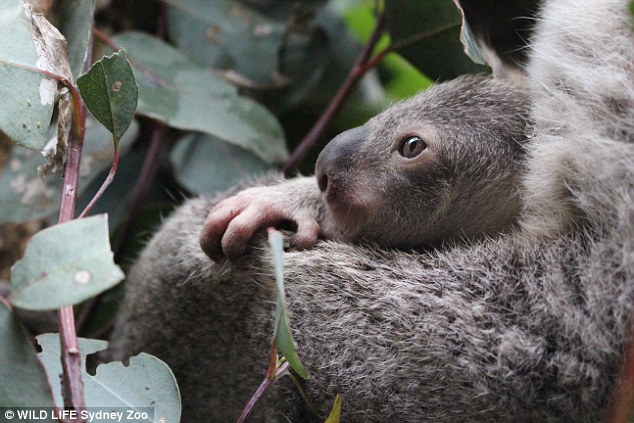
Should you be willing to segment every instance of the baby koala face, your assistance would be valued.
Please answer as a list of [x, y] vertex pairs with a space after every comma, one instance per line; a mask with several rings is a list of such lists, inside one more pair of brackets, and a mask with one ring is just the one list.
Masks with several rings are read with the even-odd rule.
[[523, 144], [526, 140], [528, 101], [524, 93], [501, 82], [480, 76], [471, 76], [440, 84], [388, 109], [362, 126], [342, 133], [331, 141], [322, 152], [316, 164], [317, 181], [329, 214], [338, 227], [342, 238], [351, 241], [372, 241], [384, 246], [407, 248], [496, 234], [513, 224], [521, 207], [518, 193], [522, 168]]

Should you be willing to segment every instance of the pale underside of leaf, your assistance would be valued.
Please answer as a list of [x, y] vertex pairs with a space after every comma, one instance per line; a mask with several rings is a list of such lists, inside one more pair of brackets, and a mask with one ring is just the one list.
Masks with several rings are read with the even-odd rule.
[[0, 78], [3, 82], [0, 86], [0, 98], [13, 100], [4, 102], [0, 107], [0, 132], [17, 144], [33, 149], [41, 150], [46, 143], [46, 135], [58, 93], [58, 81], [37, 71], [37, 69], [55, 74], [61, 78], [72, 79], [67, 59], [66, 44], [63, 36], [42, 16], [34, 13], [20, 0], [0, 0]]
[[277, 297], [276, 313], [275, 332], [275, 337], [278, 349], [282, 353], [293, 369], [301, 378], [308, 379], [309, 375], [301, 363], [291, 334], [290, 323], [285, 303], [285, 296], [283, 274], [283, 245], [282, 236], [280, 232], [276, 230], [269, 230], [269, 243], [272, 249], [276, 283]]
[[[112, 362], [99, 365], [94, 375], [89, 374], [82, 368], [86, 406], [98, 408], [122, 408], [144, 411], [154, 408], [154, 414], [153, 419], [135, 420], [146, 422], [159, 422], [162, 418], [167, 422], [179, 422], [181, 410], [180, 403], [180, 394], [173, 374], [167, 365], [156, 357], [143, 353], [130, 358], [129, 366], [125, 366], [120, 362]], [[60, 361], [60, 342], [57, 334], [45, 334], [37, 337], [38, 342], [42, 347], [40, 358], [55, 389], [55, 401], [58, 406], [63, 404], [59, 378], [51, 379], [62, 371]], [[82, 363], [86, 363], [86, 356], [106, 349], [108, 342], [97, 340], [79, 338], [79, 344]]]
[[121, 270], [113, 261], [113, 255], [110, 249], [107, 219], [105, 214], [56, 225], [39, 232], [30, 241], [22, 258], [11, 267], [12, 299], [13, 304], [21, 308], [35, 310], [57, 309], [65, 305], [76, 304], [110, 288], [122, 280], [124, 276]]

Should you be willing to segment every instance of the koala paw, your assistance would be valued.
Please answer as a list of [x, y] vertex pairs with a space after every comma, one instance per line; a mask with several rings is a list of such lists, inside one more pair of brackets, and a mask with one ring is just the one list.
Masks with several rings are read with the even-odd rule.
[[320, 227], [310, 210], [303, 210], [293, 205], [291, 200], [287, 194], [272, 187], [258, 187], [247, 189], [230, 198], [223, 200], [210, 211], [203, 226], [199, 239], [202, 250], [215, 261], [225, 258], [234, 259], [244, 254], [247, 245], [257, 231], [276, 226], [289, 221], [296, 230], [291, 239], [291, 247], [302, 249], [310, 248], [315, 245], [319, 237]]

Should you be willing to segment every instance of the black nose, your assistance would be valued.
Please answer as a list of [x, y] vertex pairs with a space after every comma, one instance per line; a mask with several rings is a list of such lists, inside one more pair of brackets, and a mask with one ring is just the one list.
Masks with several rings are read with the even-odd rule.
[[328, 186], [332, 184], [354, 165], [356, 153], [360, 150], [360, 146], [368, 137], [370, 130], [368, 125], [364, 125], [344, 132], [335, 137], [322, 151], [318, 158], [316, 165], [315, 172], [319, 188], [322, 193], [328, 189]]

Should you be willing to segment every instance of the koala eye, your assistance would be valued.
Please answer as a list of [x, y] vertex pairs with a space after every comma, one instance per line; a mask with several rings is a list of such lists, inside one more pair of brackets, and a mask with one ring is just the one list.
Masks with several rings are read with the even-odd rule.
[[427, 146], [421, 138], [417, 136], [410, 136], [412, 137], [405, 138], [403, 143], [400, 148], [399, 151], [402, 156], [406, 158], [411, 158], [415, 157], [425, 150]]

